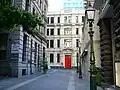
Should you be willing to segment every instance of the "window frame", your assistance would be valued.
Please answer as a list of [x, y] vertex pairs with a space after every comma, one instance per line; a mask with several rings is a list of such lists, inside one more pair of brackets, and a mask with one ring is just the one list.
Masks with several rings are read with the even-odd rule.
[[78, 23], [78, 16], [76, 16], [76, 23]]
[[51, 19], [51, 24], [54, 24], [54, 17], [49, 18]]
[[79, 39], [76, 39], [76, 47], [79, 47]]
[[60, 35], [60, 28], [57, 28], [57, 35]]
[[47, 22], [49, 25], [49, 17], [47, 17]]
[[57, 17], [57, 23], [60, 23], [60, 17]]
[[49, 48], [49, 40], [47, 40], [47, 48]]
[[54, 54], [52, 53], [50, 53], [50, 63], [54, 63]]
[[49, 36], [49, 29], [47, 29], [47, 36]]
[[50, 35], [54, 35], [54, 28], [51, 28], [50, 31]]
[[54, 48], [54, 40], [50, 40], [50, 48]]
[[57, 47], [60, 48], [60, 39], [57, 39]]
[[76, 35], [80, 34], [79, 33], [79, 28], [76, 28]]
[[60, 53], [57, 53], [57, 63], [60, 63]]
[[72, 40], [70, 39], [64, 39], [64, 44], [65, 46], [63, 47], [67, 48], [71, 48], [71, 46]]

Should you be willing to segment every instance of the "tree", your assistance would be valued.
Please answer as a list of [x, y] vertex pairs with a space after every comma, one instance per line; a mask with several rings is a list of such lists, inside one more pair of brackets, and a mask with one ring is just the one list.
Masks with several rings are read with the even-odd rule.
[[33, 14], [26, 11], [21, 10], [23, 9], [17, 8], [16, 7], [12, 5], [11, 0], [0, 0], [0, 30], [6, 30], [10, 31], [8, 30], [13, 30], [13, 28], [19, 25], [27, 26], [28, 27], [30, 32], [34, 32], [34, 28], [35, 29], [37, 25], [42, 25], [42, 20], [40, 16], [38, 16], [38, 14], [33, 15]]
[[22, 11], [20, 9], [16, 8], [13, 6], [12, 5], [10, 1], [11, 0], [0, 0], [0, 29], [3, 30], [9, 30], [13, 28], [18, 25], [19, 25], [19, 23], [21, 19], [22, 15]]

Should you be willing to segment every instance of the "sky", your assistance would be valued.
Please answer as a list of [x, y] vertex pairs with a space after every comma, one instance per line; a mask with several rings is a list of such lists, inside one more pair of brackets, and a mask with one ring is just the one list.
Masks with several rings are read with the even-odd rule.
[[58, 11], [62, 9], [63, 5], [63, 0], [48, 0], [48, 5], [49, 3], [48, 10], [49, 11]]

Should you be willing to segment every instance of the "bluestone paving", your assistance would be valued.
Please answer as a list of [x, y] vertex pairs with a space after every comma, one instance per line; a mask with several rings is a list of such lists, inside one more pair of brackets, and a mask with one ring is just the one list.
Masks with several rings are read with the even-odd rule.
[[[18, 78], [13, 78], [7, 79], [0, 81], [0, 90], [90, 90], [89, 77], [84, 77], [81, 79], [78, 78], [78, 75], [75, 70], [52, 70], [50, 71], [46, 74], [41, 74], [39, 73], [34, 75]], [[102, 90], [99, 86], [98, 90]]]

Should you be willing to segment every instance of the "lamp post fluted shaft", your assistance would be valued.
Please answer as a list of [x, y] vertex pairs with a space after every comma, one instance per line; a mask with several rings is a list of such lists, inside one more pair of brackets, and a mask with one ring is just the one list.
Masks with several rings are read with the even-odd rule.
[[81, 60], [81, 55], [80, 57], [81, 53], [81, 47], [79, 47], [79, 78], [82, 78], [82, 73]]
[[94, 22], [90, 21], [89, 24], [90, 31], [88, 32], [90, 37], [90, 46], [91, 44], [90, 51], [91, 49], [90, 54], [90, 90], [97, 90], [96, 83], [96, 79], [95, 66], [95, 59], [93, 45], [93, 37], [94, 31], [92, 31], [92, 25], [93, 27], [92, 23]]
[[77, 57], [77, 71], [76, 71], [78, 74], [78, 54]]

